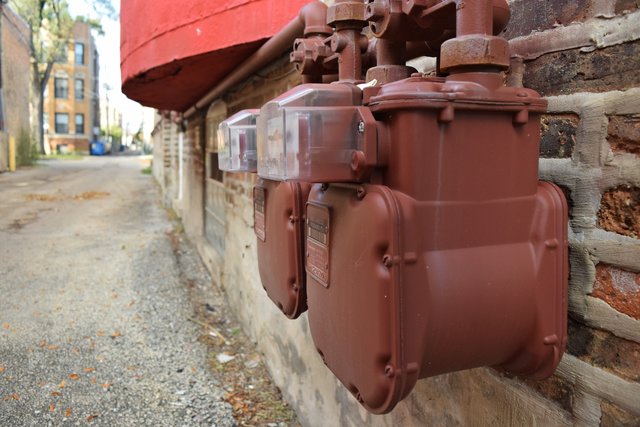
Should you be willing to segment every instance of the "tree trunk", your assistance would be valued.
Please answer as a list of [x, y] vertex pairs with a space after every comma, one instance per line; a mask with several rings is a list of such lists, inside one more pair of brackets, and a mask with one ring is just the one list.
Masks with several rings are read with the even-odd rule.
[[38, 68], [38, 64], [34, 62], [33, 65], [33, 83], [35, 91], [35, 95], [34, 100], [36, 104], [37, 116], [35, 130], [35, 138], [38, 143], [39, 152], [42, 154], [49, 154], [49, 147], [45, 147], [44, 134], [44, 93], [50, 77], [53, 66], [53, 62], [47, 63], [47, 67], [43, 75], [41, 76]]
[[37, 125], [37, 130], [39, 146], [39, 150], [41, 154], [49, 154], [49, 150], [47, 150], [45, 146], [44, 135], [44, 98], [42, 93], [39, 93], [37, 97], [38, 110]]
[[32, 111], [36, 111], [36, 120], [35, 125], [33, 128], [34, 138], [37, 142], [39, 154], [46, 154], [44, 143], [43, 125], [44, 109], [41, 87], [41, 82], [37, 62], [32, 61], [32, 74], [33, 94], [32, 101], [35, 106]]

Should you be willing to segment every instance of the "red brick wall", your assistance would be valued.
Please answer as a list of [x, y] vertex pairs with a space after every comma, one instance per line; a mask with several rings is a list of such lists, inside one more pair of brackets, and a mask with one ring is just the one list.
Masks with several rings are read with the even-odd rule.
[[66, 145], [69, 152], [89, 153], [89, 140], [81, 138], [50, 138], [49, 143], [53, 153], [56, 153], [58, 145]]
[[640, 157], [640, 13], [638, 0], [512, 0], [512, 21], [504, 34], [510, 39], [513, 51], [525, 59], [524, 85], [538, 91], [549, 100], [549, 111], [542, 121], [540, 176], [561, 185], [570, 201], [570, 240], [569, 339], [567, 351], [557, 372], [551, 379], [541, 382], [526, 382], [529, 386], [569, 412], [577, 424], [640, 426]]

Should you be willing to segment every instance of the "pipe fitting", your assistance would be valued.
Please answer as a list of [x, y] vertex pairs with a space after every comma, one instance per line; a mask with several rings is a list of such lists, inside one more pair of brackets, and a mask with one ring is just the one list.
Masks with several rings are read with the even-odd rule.
[[410, 16], [415, 17], [420, 17], [424, 11], [438, 2], [433, 0], [405, 0], [402, 5], [402, 9], [404, 13]]
[[505, 38], [478, 34], [472, 35], [458, 37], [446, 41], [442, 44], [440, 60], [440, 70], [444, 72], [453, 72], [456, 68], [473, 67], [483, 67], [496, 68], [500, 70], [507, 70], [510, 64], [509, 45]]
[[328, 36], [332, 34], [333, 29], [327, 25], [326, 21], [327, 11], [328, 7], [323, 3], [319, 1], [314, 1], [304, 6], [300, 11], [298, 17], [304, 25], [304, 38], [313, 35], [321, 35]]
[[358, 29], [364, 27], [366, 22], [365, 13], [366, 8], [364, 2], [352, 1], [346, 1], [344, 2], [336, 3], [329, 7], [327, 11], [327, 24], [333, 27], [344, 26], [352, 27]]

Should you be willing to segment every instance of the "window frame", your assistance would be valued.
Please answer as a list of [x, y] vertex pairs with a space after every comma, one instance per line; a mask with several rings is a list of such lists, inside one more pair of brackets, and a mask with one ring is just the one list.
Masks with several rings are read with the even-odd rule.
[[[69, 77], [54, 77], [54, 95], [55, 99], [69, 99]], [[59, 85], [60, 82], [60, 87]]]
[[[85, 134], [85, 121], [84, 114], [82, 113], [75, 113], [74, 118], [74, 125], [75, 133], [79, 135], [81, 135]], [[82, 119], [80, 132], [78, 129], [78, 118]]]
[[[69, 113], [62, 113], [56, 112], [55, 115], [55, 122], [54, 127], [56, 135], [57, 134], [69, 134]], [[64, 117], [66, 116], [66, 123], [62, 123], [57, 119]], [[60, 126], [66, 126], [66, 129], [59, 127]], [[65, 130], [67, 131], [62, 131]]]
[[[74, 45], [74, 63], [78, 65], [85, 65], [85, 44], [81, 42], [75, 42]], [[81, 60], [79, 63], [78, 58], [80, 54], [81, 56]], [[79, 47], [81, 47], [81, 52], [77, 52]]]
[[[82, 78], [75, 78], [74, 81], [74, 94], [75, 100], [84, 100], [85, 98], [85, 88], [84, 79]], [[81, 83], [81, 89], [79, 92], [78, 89], [78, 83]]]

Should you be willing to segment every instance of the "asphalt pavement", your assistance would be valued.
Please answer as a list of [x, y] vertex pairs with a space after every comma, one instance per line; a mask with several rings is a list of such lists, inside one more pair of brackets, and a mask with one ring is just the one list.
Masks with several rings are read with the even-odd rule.
[[[113, 426], [236, 426], [231, 407], [224, 399], [224, 388], [209, 372], [207, 347], [198, 340], [203, 328], [188, 320], [194, 311], [170, 237], [173, 225], [160, 203], [159, 191], [150, 176], [140, 173], [149, 160], [139, 157], [105, 157], [71, 161], [48, 161], [13, 174], [0, 174], [0, 426], [96, 425]], [[200, 275], [206, 275], [195, 252], [186, 253], [192, 265], [198, 265]]]

